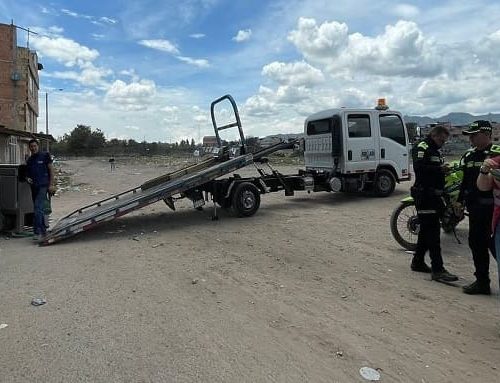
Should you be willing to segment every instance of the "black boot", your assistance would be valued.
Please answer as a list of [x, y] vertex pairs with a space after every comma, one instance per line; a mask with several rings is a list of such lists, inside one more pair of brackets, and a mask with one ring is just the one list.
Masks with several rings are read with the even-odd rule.
[[469, 285], [463, 287], [463, 291], [465, 294], [474, 295], [490, 295], [491, 293], [490, 286], [489, 282], [484, 282], [480, 281], [476, 281], [472, 283]]
[[411, 264], [411, 270], [417, 272], [427, 273], [431, 273], [431, 268], [427, 265], [423, 259], [420, 259], [416, 257], [413, 257]]
[[443, 267], [442, 271], [436, 272], [432, 272], [431, 277], [432, 280], [439, 282], [444, 282], [444, 283], [457, 281], [459, 277], [455, 275], [450, 273], [445, 269]]

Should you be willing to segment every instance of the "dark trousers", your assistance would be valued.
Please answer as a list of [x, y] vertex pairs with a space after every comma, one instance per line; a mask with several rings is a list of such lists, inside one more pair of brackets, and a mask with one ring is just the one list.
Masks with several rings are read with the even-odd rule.
[[489, 250], [495, 255], [494, 244], [491, 235], [491, 226], [493, 211], [493, 205], [482, 205], [477, 203], [475, 204], [468, 204], [467, 208], [469, 215], [469, 235], [468, 240], [472, 255], [475, 268], [475, 275], [478, 282], [489, 284]]
[[440, 219], [438, 213], [418, 213], [417, 212], [420, 226], [418, 235], [417, 248], [414, 257], [414, 262], [424, 262], [424, 258], [427, 251], [429, 251], [429, 255], [431, 259], [431, 267], [433, 272], [441, 272], [443, 269], [443, 261], [441, 253], [440, 240]]

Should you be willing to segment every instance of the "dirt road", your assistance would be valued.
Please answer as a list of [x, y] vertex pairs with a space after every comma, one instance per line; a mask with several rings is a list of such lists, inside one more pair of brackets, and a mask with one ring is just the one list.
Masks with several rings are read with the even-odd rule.
[[[196, 212], [187, 202], [178, 203], [176, 213], [158, 203], [54, 246], [36, 247], [29, 238], [0, 239], [0, 323], [9, 325], [0, 329], [0, 382], [364, 382], [358, 370], [365, 365], [380, 370], [381, 382], [500, 382], [500, 304], [497, 281], [493, 285], [493, 296], [466, 297], [459, 288], [431, 282], [429, 276], [410, 272], [409, 257], [390, 237], [389, 222], [390, 212], [410, 186], [400, 185], [392, 197], [384, 199], [331, 193], [299, 194], [291, 198], [278, 194], [263, 195], [261, 207], [254, 217], [239, 219], [220, 212], [220, 221], [210, 221], [211, 208]], [[55, 219], [82, 205], [126, 189], [167, 171], [157, 164], [117, 162], [117, 170], [111, 174], [106, 160], [76, 160], [63, 163], [61, 168], [72, 173], [72, 186], [53, 200]], [[452, 235], [442, 237], [446, 266], [461, 276], [460, 284], [471, 282], [473, 269], [466, 238], [467, 224], [461, 224], [457, 233], [464, 244], [458, 245]], [[39, 307], [29, 305], [33, 297], [45, 297], [48, 303]]]

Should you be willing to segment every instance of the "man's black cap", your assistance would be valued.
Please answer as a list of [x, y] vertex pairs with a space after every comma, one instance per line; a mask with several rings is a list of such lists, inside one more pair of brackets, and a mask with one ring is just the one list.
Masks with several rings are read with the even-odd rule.
[[491, 133], [492, 131], [492, 126], [490, 122], [486, 120], [476, 120], [470, 124], [468, 128], [462, 131], [462, 134], [467, 135], [469, 135], [477, 133], [482, 131], [483, 132], [487, 132]]

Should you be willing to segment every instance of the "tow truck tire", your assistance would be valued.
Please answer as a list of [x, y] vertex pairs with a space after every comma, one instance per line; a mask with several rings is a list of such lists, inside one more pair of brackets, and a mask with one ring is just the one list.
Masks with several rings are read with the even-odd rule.
[[260, 192], [258, 188], [253, 184], [248, 182], [243, 182], [238, 185], [235, 189], [233, 194], [231, 204], [231, 208], [234, 214], [238, 217], [248, 217], [254, 215], [260, 207]]
[[396, 181], [391, 171], [387, 169], [378, 170], [374, 185], [374, 192], [376, 196], [381, 197], [386, 197], [392, 194], [394, 190], [396, 185]]

